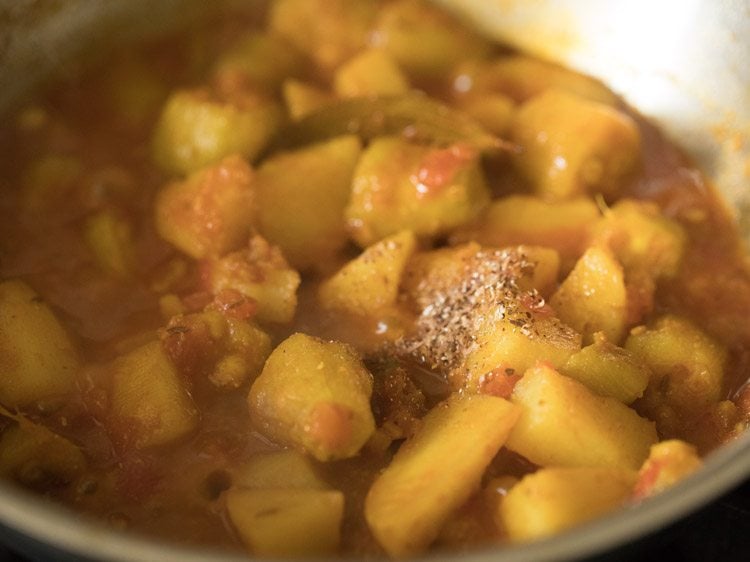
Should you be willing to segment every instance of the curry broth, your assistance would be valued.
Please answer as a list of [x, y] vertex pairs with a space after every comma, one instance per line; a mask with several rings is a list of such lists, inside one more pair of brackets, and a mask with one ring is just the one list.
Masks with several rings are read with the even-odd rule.
[[[87, 467], [70, 482], [31, 478], [27, 486], [115, 527], [183, 543], [243, 548], [224, 507], [224, 492], [231, 487], [234, 468], [261, 453], [281, 448], [250, 420], [246, 396], [252, 381], [246, 381], [235, 391], [218, 391], [206, 381], [188, 377], [190, 394], [199, 412], [199, 424], [187, 436], [156, 447], [135, 448], [131, 429], [106, 423], [110, 402], [101, 380], [108, 378], [107, 364], [142, 345], [167, 326], [162, 298], [167, 293], [177, 295], [192, 313], [212, 300], [205, 294], [204, 263], [186, 257], [156, 233], [153, 216], [154, 196], [174, 177], [153, 164], [151, 142], [155, 122], [170, 90], [208, 83], [213, 62], [256, 18], [232, 16], [204, 28], [123, 54], [105, 67], [58, 85], [8, 120], [0, 135], [3, 198], [0, 204], [0, 270], [3, 279], [22, 279], [49, 304], [74, 341], [83, 362], [75, 387], [62, 403], [51, 400], [20, 408], [21, 415], [73, 441], [85, 452]], [[633, 110], [617, 105], [638, 123], [641, 166], [617, 197], [653, 201], [687, 233], [688, 244], [678, 276], [657, 284], [653, 308], [641, 323], [671, 311], [687, 317], [730, 350], [720, 398], [736, 401], [667, 423], [676, 436], [691, 441], [704, 454], [732, 437], [748, 419], [747, 399], [738, 398], [747, 380], [750, 329], [745, 322], [750, 305], [750, 282], [744, 249], [729, 214], [711, 186], [678, 149]], [[403, 310], [380, 317], [365, 318], [322, 310], [316, 300], [321, 282], [362, 251], [351, 242], [331, 259], [303, 273], [297, 310], [292, 323], [263, 323], [275, 346], [295, 331], [350, 343], [365, 356], [369, 367], [390, 353], [392, 342], [407, 333], [416, 311]], [[362, 515], [365, 496], [398, 447], [397, 441], [383, 449], [371, 443], [357, 457], [315, 464], [326, 482], [346, 496], [340, 553], [383, 553]], [[108, 209], [132, 225], [133, 269], [124, 276], [104, 272], [81, 234], [88, 217]], [[479, 491], [448, 520], [435, 543], [436, 548], [464, 548], [503, 540]], [[427, 409], [447, 397], [452, 390], [447, 378], [412, 359], [403, 360], [415, 387], [422, 391]], [[503, 196], [529, 184], [508, 165], [508, 153], [487, 157], [482, 165], [494, 197]], [[484, 479], [501, 476], [519, 478], [536, 470], [536, 465], [504, 448], [490, 464]], [[450, 81], [417, 77], [413, 81], [437, 99], [458, 104], [461, 98]], [[448, 236], [436, 235], [421, 243], [424, 250], [445, 245]], [[311, 84], [325, 87], [330, 77], [324, 71], [306, 77]], [[29, 191], [39, 176], [54, 177], [47, 190]], [[139, 81], [140, 94], [122, 90], [128, 80]], [[646, 416], [655, 407], [636, 400], [634, 408]], [[389, 397], [376, 383], [374, 405]], [[491, 57], [507, 54], [497, 49]], [[5, 428], [14, 423], [6, 416]]]

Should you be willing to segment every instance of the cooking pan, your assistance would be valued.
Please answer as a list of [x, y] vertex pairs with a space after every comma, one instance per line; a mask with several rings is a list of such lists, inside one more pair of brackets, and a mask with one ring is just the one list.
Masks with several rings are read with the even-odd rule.
[[[743, 0], [710, 0], [599, 2], [592, 0], [437, 0], [475, 22], [482, 31], [506, 43], [604, 79], [623, 98], [661, 126], [673, 140], [682, 145], [719, 188], [736, 217], [746, 240], [750, 239], [750, 69], [750, 2]], [[232, 2], [211, 3], [187, 0], [104, 2], [97, 0], [38, 1], [32, 0], [0, 0], [0, 117], [22, 101], [29, 91], [48, 78], [75, 72], [81, 64], [146, 36], [162, 33]], [[750, 478], [750, 433], [708, 456], [704, 468], [665, 493], [550, 539], [522, 546], [499, 547], [467, 553], [441, 555], [446, 559], [466, 562], [499, 560], [510, 562], [578, 559], [601, 554], [650, 535], [693, 512]], [[0, 481], [0, 541], [37, 560], [80, 560], [194, 562], [244, 560], [248, 558], [166, 544], [116, 532]]]

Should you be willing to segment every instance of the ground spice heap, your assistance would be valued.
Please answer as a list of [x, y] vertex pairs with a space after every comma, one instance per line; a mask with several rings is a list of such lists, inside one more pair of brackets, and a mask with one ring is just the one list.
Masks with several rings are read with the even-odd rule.
[[521, 278], [529, 278], [534, 272], [535, 264], [529, 261], [524, 253], [516, 248], [494, 250], [482, 249], [463, 258], [463, 267], [458, 276], [448, 276], [428, 279], [417, 288], [421, 302], [427, 302], [416, 321], [414, 331], [406, 336], [399, 344], [400, 351], [428, 368], [447, 373], [461, 365], [465, 357], [475, 349], [477, 333], [488, 322], [506, 321], [529, 338], [537, 337], [534, 312], [545, 308], [545, 299], [534, 289], [524, 290], [518, 285]]

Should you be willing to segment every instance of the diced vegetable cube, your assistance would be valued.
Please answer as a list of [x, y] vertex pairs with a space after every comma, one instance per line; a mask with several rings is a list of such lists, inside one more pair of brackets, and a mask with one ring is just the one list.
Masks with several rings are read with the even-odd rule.
[[400, 230], [411, 229], [418, 236], [432, 236], [442, 234], [474, 218], [489, 200], [489, 192], [479, 165], [479, 153], [465, 145], [456, 145], [443, 149], [416, 145], [396, 137], [382, 137], [373, 141], [363, 153], [355, 170], [350, 203], [346, 210], [346, 217], [352, 237], [360, 246], [364, 247]]
[[592, 246], [583, 255], [552, 297], [549, 302], [561, 320], [583, 334], [585, 342], [591, 342], [595, 332], [602, 332], [611, 343], [618, 343], [624, 335], [628, 319], [628, 296], [622, 267], [609, 250], [605, 247]]
[[[656, 420], [662, 417], [657, 413], [663, 409], [667, 410], [664, 415], [682, 417], [689, 414], [697, 414], [710, 404], [720, 401], [723, 397], [724, 371], [728, 355], [725, 348], [685, 318], [673, 315], [661, 316], [651, 327], [640, 327], [633, 329], [625, 344], [626, 348], [651, 368], [653, 375], [644, 397], [644, 407]], [[668, 429], [660, 425], [660, 430]]]
[[490, 43], [482, 38], [451, 16], [422, 0], [398, 0], [384, 6], [381, 10], [374, 34], [374, 43], [382, 47], [411, 75], [420, 79], [432, 79], [440, 77], [449, 71], [464, 58], [481, 56], [490, 51]]
[[461, 66], [455, 73], [454, 86], [458, 93], [470, 92], [472, 95], [490, 92], [502, 93], [520, 104], [550, 89], [564, 90], [585, 99], [605, 104], [614, 105], [617, 100], [611, 91], [599, 81], [548, 62], [522, 55], [512, 55], [488, 60], [471, 61]]
[[607, 243], [626, 269], [646, 272], [654, 279], [665, 277], [673, 277], [679, 269], [687, 240], [687, 236], [683, 228], [677, 222], [662, 215], [658, 207], [652, 203], [625, 199], [619, 201], [606, 211], [594, 230], [594, 239]]
[[518, 410], [507, 401], [493, 396], [454, 394], [447, 400], [435, 406], [423, 420], [423, 424], [414, 436], [403, 444], [391, 463], [372, 485], [365, 503], [365, 516], [374, 535], [389, 555], [396, 557], [415, 556], [423, 552], [436, 537], [446, 519], [478, 489], [485, 469], [505, 441], [518, 416]]
[[650, 380], [651, 373], [647, 366], [631, 352], [615, 345], [602, 338], [595, 338], [594, 343], [573, 354], [560, 369], [561, 374], [577, 380], [599, 395], [612, 397], [625, 404], [629, 404], [641, 397]]
[[546, 312], [529, 311], [530, 317], [524, 318], [524, 322], [529, 328], [517, 325], [517, 317], [484, 322], [477, 331], [475, 345], [467, 355], [463, 365], [450, 375], [454, 384], [481, 391], [485, 385], [491, 383], [497, 368], [507, 373], [520, 375], [540, 361], [545, 361], [556, 367], [563, 364], [581, 348], [581, 339], [579, 334], [563, 324], [555, 317]]
[[153, 137], [153, 157], [156, 164], [171, 174], [186, 175], [213, 164], [232, 154], [238, 154], [251, 160], [256, 157], [276, 130], [280, 122], [281, 110], [275, 103], [246, 95], [233, 102], [214, 100], [207, 90], [188, 91], [184, 90], [173, 93], [166, 102], [156, 126]]
[[338, 95], [343, 97], [396, 95], [408, 92], [409, 88], [408, 80], [399, 67], [387, 53], [378, 49], [370, 49], [357, 55], [337, 69], [334, 78], [334, 90]]
[[371, 27], [377, 10], [377, 4], [372, 0], [276, 0], [271, 6], [269, 22], [271, 29], [283, 36], [293, 44], [302, 52], [307, 54], [325, 71], [331, 71], [366, 46]]
[[80, 449], [70, 441], [42, 426], [23, 419], [23, 422], [5, 429], [0, 436], [0, 475], [7, 478], [15, 478], [24, 485], [42, 487], [46, 485], [68, 483], [81, 473], [86, 468], [86, 460]]
[[333, 100], [332, 95], [325, 91], [311, 84], [292, 79], [288, 79], [283, 84], [282, 91], [287, 110], [293, 120], [298, 120], [329, 103]]
[[123, 447], [131, 447], [139, 449], [167, 444], [181, 438], [193, 430], [198, 422], [198, 413], [183, 382], [158, 341], [153, 341], [114, 361], [112, 368], [110, 396], [111, 407], [109, 424], [113, 439]]
[[242, 246], [247, 240], [255, 220], [255, 208], [254, 173], [244, 160], [237, 156], [230, 156], [216, 165], [199, 171], [189, 176], [186, 180], [170, 183], [159, 192], [155, 201], [156, 227], [162, 237], [193, 258], [219, 257]]
[[638, 416], [636, 412], [615, 399], [596, 395], [579, 382], [560, 374], [546, 364], [539, 364], [526, 372], [514, 388], [511, 401], [521, 407], [522, 413], [508, 440], [507, 447], [540, 466], [575, 467], [597, 466], [601, 467], [638, 469], [647, 456], [650, 446], [657, 442], [657, 435], [653, 423]]
[[472, 96], [460, 104], [461, 109], [465, 111], [485, 127], [489, 131], [499, 136], [505, 136], [509, 127], [515, 108], [515, 104], [512, 99], [502, 94], [490, 93]]
[[51, 310], [33, 290], [21, 281], [11, 280], [0, 283], [0, 371], [0, 402], [9, 407], [17, 408], [48, 400], [57, 400], [67, 395], [74, 389], [79, 360], [74, 344]]
[[599, 211], [595, 203], [589, 198], [577, 198], [565, 201], [554, 202], [545, 200], [539, 197], [524, 195], [511, 195], [492, 201], [477, 219], [458, 231], [453, 237], [457, 240], [475, 240], [482, 244], [502, 247], [523, 244], [544, 246], [556, 249], [566, 263], [572, 263], [582, 254], [588, 244], [592, 227], [599, 218]]
[[561, 90], [550, 90], [523, 104], [516, 113], [510, 128], [510, 139], [519, 144], [523, 150], [512, 158], [518, 169], [531, 183], [536, 192], [548, 198], [566, 199], [582, 195], [600, 193], [609, 199], [618, 196], [623, 186], [634, 173], [640, 162], [640, 136], [636, 123], [625, 114], [608, 106], [587, 100]]
[[510, 490], [499, 506], [504, 529], [512, 541], [526, 541], [544, 538], [595, 518], [622, 506], [629, 500], [636, 477], [636, 471], [618, 468], [545, 468], [525, 477]]
[[256, 455], [247, 463], [233, 471], [233, 482], [236, 487], [245, 488], [261, 488], [266, 489], [275, 488], [326, 489], [327, 485], [316, 472], [310, 459], [301, 452], [294, 450], [284, 450]]
[[205, 267], [205, 279], [212, 293], [218, 294], [226, 290], [233, 290], [256, 301], [258, 307], [257, 318], [260, 322], [287, 323], [293, 319], [297, 305], [297, 290], [301, 282], [299, 273], [289, 266], [279, 248], [271, 245], [260, 236], [254, 236], [250, 239], [247, 249], [232, 253], [220, 259], [208, 261]]
[[303, 489], [249, 489], [235, 488], [226, 492], [226, 505], [230, 520], [244, 543], [253, 554], [260, 557], [320, 557], [335, 554], [340, 541], [340, 530], [344, 506], [344, 496], [340, 491]]
[[356, 136], [347, 135], [291, 152], [277, 154], [265, 161], [257, 173], [257, 187], [259, 207], [259, 227], [263, 235], [272, 243], [280, 246], [285, 256], [295, 268], [305, 269], [329, 260], [346, 244], [348, 237], [345, 226], [344, 211], [348, 201], [354, 169], [361, 151], [361, 143]]
[[220, 55], [213, 69], [213, 82], [220, 91], [230, 93], [236, 89], [257, 89], [272, 94], [278, 90], [284, 80], [303, 73], [305, 62], [303, 57], [288, 41], [276, 34], [253, 31], [242, 36], [227, 50]]
[[252, 385], [248, 398], [251, 420], [272, 439], [303, 449], [319, 460], [325, 461], [355, 456], [374, 431], [375, 426], [370, 404], [372, 389], [372, 378], [355, 351], [347, 345], [336, 342], [326, 342], [304, 334], [298, 333], [291, 336], [274, 349], [261, 374]]
[[404, 231], [383, 239], [369, 247], [361, 254], [349, 262], [321, 285], [319, 295], [320, 303], [327, 308], [365, 316], [374, 314], [396, 303], [403, 271], [416, 246], [416, 241], [412, 231]]
[[131, 276], [136, 265], [136, 252], [130, 224], [127, 220], [111, 211], [103, 210], [89, 217], [85, 224], [85, 229], [84, 233], [86, 240], [94, 255], [98, 265], [105, 271], [119, 277]]
[[677, 440], [668, 440], [652, 445], [648, 458], [640, 469], [634, 492], [635, 498], [643, 498], [657, 494], [667, 489], [699, 469], [703, 464], [695, 447], [683, 441]]

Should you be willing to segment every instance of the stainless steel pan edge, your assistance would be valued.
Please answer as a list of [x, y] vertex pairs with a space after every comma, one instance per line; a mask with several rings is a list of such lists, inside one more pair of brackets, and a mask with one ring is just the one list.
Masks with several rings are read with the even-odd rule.
[[[663, 126], [712, 177], [743, 224], [750, 208], [750, 64], [750, 2], [738, 0], [633, 1], [597, 2], [593, 0], [437, 0], [475, 20], [487, 33], [547, 58], [561, 61], [605, 80], [637, 108]], [[0, 115], [48, 75], [75, 71], [74, 61], [145, 35], [159, 33], [204, 13], [209, 4], [190, 0], [107, 2], [95, 0], [0, 0]], [[494, 560], [521, 562], [576, 559], [606, 551], [652, 533], [705, 505], [750, 476], [750, 434], [710, 456], [702, 471], [662, 495], [545, 542], [469, 553], [437, 555], [431, 558], [483, 562]], [[183, 562], [238, 561], [246, 558], [170, 545], [118, 533], [0, 482], [0, 536], [37, 560], [178, 561]], [[653, 57], [665, 37], [670, 45], [668, 52]], [[679, 14], [678, 19], [663, 19], [670, 14]], [[627, 50], [634, 40], [640, 48]]]

